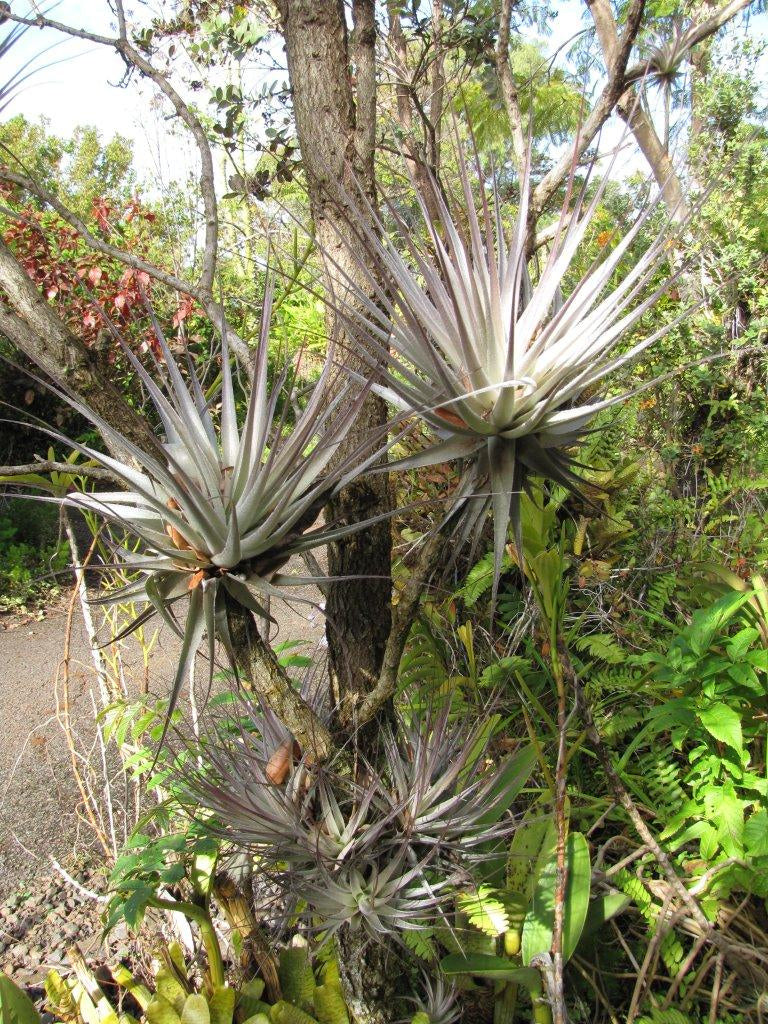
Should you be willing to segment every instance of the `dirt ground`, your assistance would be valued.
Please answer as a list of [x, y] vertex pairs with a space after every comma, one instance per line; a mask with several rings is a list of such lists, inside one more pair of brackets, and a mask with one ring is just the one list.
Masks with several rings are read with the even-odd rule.
[[[31, 879], [52, 873], [52, 857], [64, 867], [95, 848], [93, 832], [78, 813], [80, 796], [72, 770], [72, 758], [56, 713], [61, 717], [64, 694], [63, 662], [69, 597], [67, 593], [39, 622], [28, 616], [13, 615], [0, 620], [0, 903]], [[76, 602], [72, 624], [68, 679], [70, 721], [90, 759], [100, 759], [100, 749], [93, 746], [93, 706], [96, 678], [83, 620]], [[272, 607], [279, 624], [276, 640], [304, 640], [309, 646], [323, 642], [322, 613], [302, 604], [291, 607]], [[150, 658], [149, 691], [162, 696], [172, 676], [178, 640], [164, 627]], [[141, 650], [133, 639], [124, 641], [122, 659], [128, 691], [136, 692], [144, 671]]]

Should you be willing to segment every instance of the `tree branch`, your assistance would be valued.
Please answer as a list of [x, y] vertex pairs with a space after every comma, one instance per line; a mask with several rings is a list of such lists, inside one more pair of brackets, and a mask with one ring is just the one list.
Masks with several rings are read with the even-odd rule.
[[[159, 444], [148, 422], [128, 403], [109, 377], [96, 365], [83, 343], [71, 333], [61, 319], [45, 300], [6, 244], [0, 240], [0, 287], [8, 303], [0, 303], [0, 332], [44, 371], [53, 380], [82, 396], [92, 409], [118, 431], [146, 451], [163, 458]], [[128, 451], [120, 453], [122, 459], [133, 461]]]
[[292, 681], [280, 664], [270, 645], [261, 638], [255, 625], [251, 613], [240, 607], [230, 606], [228, 613], [229, 626], [238, 672], [249, 681], [260, 698], [280, 719], [291, 732], [300, 745], [303, 751], [319, 762], [327, 758], [334, 748], [330, 731], [295, 689]]
[[517, 0], [502, 0], [499, 18], [499, 34], [494, 57], [510, 129], [513, 154], [518, 170], [522, 169], [526, 150], [526, 141], [518, 94], [509, 62], [510, 29], [513, 4]]
[[[731, 1], [709, 18], [692, 28], [684, 37], [685, 48], [688, 52], [696, 45], [716, 32], [737, 14], [749, 6], [754, 0], [729, 0]], [[625, 78], [628, 83], [642, 79], [648, 72], [648, 62], [639, 62], [626, 69]]]
[[[413, 181], [417, 183], [421, 194], [427, 204], [430, 216], [433, 220], [438, 221], [440, 216], [439, 205], [436, 201], [434, 181], [437, 168], [430, 168], [420, 146], [416, 141], [411, 103], [418, 107], [418, 97], [408, 75], [408, 56], [407, 43], [400, 18], [400, 6], [397, 0], [388, 0], [387, 7], [389, 24], [388, 43], [394, 58], [392, 62], [395, 76], [395, 91], [397, 115], [403, 134], [402, 141], [405, 161]], [[420, 115], [424, 123], [426, 116], [422, 106]]]
[[[109, 482], [123, 487], [124, 483], [110, 471], [101, 467], [78, 464], [74, 464], [47, 459], [41, 459], [29, 464], [6, 466], [0, 466], [0, 477], [25, 475], [30, 474], [44, 474], [54, 472], [86, 477]], [[2, 481], [4, 483], [9, 484], [13, 481]]]
[[560, 160], [543, 178], [533, 192], [530, 207], [530, 223], [534, 225], [545, 206], [566, 178], [574, 164], [581, 158], [609, 117], [626, 88], [625, 75], [630, 53], [641, 24], [646, 0], [633, 0], [628, 11], [625, 28], [608, 71], [608, 81], [589, 115], [584, 122], [572, 148], [566, 152]]
[[366, 167], [366, 176], [373, 180], [376, 131], [376, 32], [374, 0], [353, 0], [353, 29], [350, 48], [356, 74], [355, 109], [355, 146], [359, 165]]
[[395, 693], [399, 666], [407, 639], [419, 608], [420, 601], [426, 585], [443, 560], [450, 540], [442, 533], [436, 532], [423, 544], [418, 561], [399, 598], [392, 610], [391, 628], [385, 649], [382, 665], [377, 682], [354, 713], [354, 725], [363, 726], [374, 718]]
[[[669, 213], [677, 220], [685, 220], [687, 209], [683, 195], [681, 182], [648, 114], [639, 103], [636, 89], [628, 88], [617, 101], [617, 110], [631, 131], [660, 188]], [[619, 47], [618, 31], [609, 0], [586, 0], [589, 11], [595, 25], [596, 33], [607, 67], [611, 67]]]

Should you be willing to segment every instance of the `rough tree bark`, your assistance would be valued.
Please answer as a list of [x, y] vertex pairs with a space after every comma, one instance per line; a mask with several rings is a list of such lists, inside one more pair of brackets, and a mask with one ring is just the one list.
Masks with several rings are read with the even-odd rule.
[[[342, 0], [280, 0], [278, 5], [289, 70], [295, 118], [317, 240], [330, 258], [325, 260], [324, 283], [329, 293], [344, 295], [348, 288], [345, 277], [364, 289], [367, 285], [353, 253], [360, 247], [344, 216], [344, 207], [361, 187], [370, 202], [375, 203], [374, 151], [375, 143], [376, 81], [375, 45], [376, 37], [374, 0], [353, 0], [353, 29], [348, 35]], [[391, 542], [389, 525], [386, 521], [332, 546], [329, 555], [329, 574], [359, 576], [363, 579], [330, 588], [327, 601], [329, 658], [334, 698], [342, 703], [347, 718], [377, 679], [390, 626], [391, 588]], [[328, 517], [345, 521], [367, 519], [391, 507], [388, 479], [382, 474], [352, 484], [329, 506]], [[363, 435], [381, 428], [387, 417], [384, 402], [372, 395], [365, 403], [356, 428], [345, 443], [352, 449]], [[350, 366], [367, 374], [367, 366], [355, 351], [355, 341], [329, 311], [327, 327]]]

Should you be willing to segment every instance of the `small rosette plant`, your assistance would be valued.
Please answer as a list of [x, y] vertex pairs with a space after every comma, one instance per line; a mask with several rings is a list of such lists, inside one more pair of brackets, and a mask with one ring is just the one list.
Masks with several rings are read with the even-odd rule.
[[382, 733], [382, 769], [361, 762], [354, 774], [311, 762], [290, 739], [284, 740], [258, 706], [246, 704], [241, 715], [209, 727], [208, 738], [184, 764], [180, 785], [189, 813], [212, 833], [255, 856], [260, 872], [272, 878], [287, 903], [302, 912], [309, 928], [331, 933], [344, 925], [365, 929], [373, 936], [423, 928], [432, 922], [453, 890], [504, 852], [516, 821], [510, 807], [534, 768], [535, 752], [528, 746], [501, 760], [490, 757], [494, 718], [482, 714], [474, 724], [453, 722], [448, 707], [411, 716], [400, 710]]

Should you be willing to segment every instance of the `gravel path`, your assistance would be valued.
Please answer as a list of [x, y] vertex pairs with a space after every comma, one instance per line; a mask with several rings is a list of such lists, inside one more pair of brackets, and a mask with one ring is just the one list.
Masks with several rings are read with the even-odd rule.
[[[98, 939], [98, 905], [79, 896], [71, 886], [64, 885], [51, 859], [80, 879], [97, 879], [88, 863], [99, 858], [93, 834], [78, 812], [80, 797], [71, 768], [71, 757], [57, 715], [56, 692], [61, 700], [61, 671], [69, 598], [68, 594], [39, 621], [18, 615], [0, 619], [0, 968], [27, 980], [45, 965], [45, 954], [57, 949], [65, 929]], [[70, 716], [73, 728], [87, 745], [93, 736], [92, 694], [97, 680], [79, 604], [73, 619], [69, 675]], [[294, 610], [285, 606], [272, 608], [280, 623], [276, 640], [304, 640], [316, 645], [324, 634], [321, 614], [302, 604]], [[178, 640], [164, 627], [150, 658], [149, 691], [163, 695], [173, 672]], [[137, 692], [145, 671], [139, 645], [130, 639], [124, 643], [123, 664], [128, 692]], [[50, 916], [58, 902], [66, 909], [60, 919]], [[83, 922], [91, 922], [82, 933]]]

